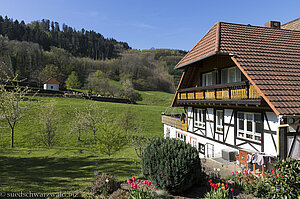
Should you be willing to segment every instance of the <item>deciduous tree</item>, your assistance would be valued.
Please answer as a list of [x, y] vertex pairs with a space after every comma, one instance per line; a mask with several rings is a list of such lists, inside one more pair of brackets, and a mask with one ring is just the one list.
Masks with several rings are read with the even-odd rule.
[[81, 88], [81, 82], [80, 82], [78, 77], [75, 71], [72, 71], [70, 75], [68, 77], [65, 83], [68, 90], [69, 89], [77, 89]]
[[121, 127], [111, 120], [107, 119], [105, 119], [100, 126], [99, 130], [99, 134], [96, 137], [96, 148], [100, 150], [100, 152], [101, 152], [109, 156], [110, 156], [118, 151], [124, 147], [128, 142], [126, 138], [126, 135], [124, 131]]
[[93, 133], [94, 143], [95, 145], [96, 143], [96, 133], [99, 131], [101, 123], [103, 122], [104, 116], [107, 112], [106, 110], [100, 110], [100, 109], [97, 103], [96, 102], [85, 106], [85, 111], [84, 116], [86, 120], [85, 123], [85, 129], [90, 131]]
[[28, 87], [22, 87], [17, 84], [12, 83], [16, 81], [16, 77], [14, 80], [8, 80], [6, 81], [13, 85], [8, 86], [7, 83], [2, 83], [0, 86], [0, 112], [1, 116], [5, 119], [11, 131], [11, 148], [15, 147], [14, 146], [14, 142], [15, 128], [17, 124], [23, 117], [27, 111], [29, 109], [33, 106], [31, 98], [26, 96], [30, 91]]
[[48, 103], [43, 105], [43, 107], [39, 108], [39, 118], [41, 126], [41, 127], [37, 135], [37, 139], [45, 146], [50, 148], [54, 145], [57, 140], [57, 133], [56, 135], [57, 130], [57, 126], [59, 119], [57, 113], [56, 115], [55, 106], [56, 105], [55, 101], [51, 101]]
[[81, 141], [81, 134], [85, 129], [86, 128], [88, 123], [87, 124], [87, 120], [85, 116], [84, 112], [76, 108], [75, 109], [75, 116], [73, 122], [72, 121], [70, 128], [71, 126], [71, 132], [69, 133], [77, 133], [78, 137], [77, 135], [77, 140], [80, 141]]

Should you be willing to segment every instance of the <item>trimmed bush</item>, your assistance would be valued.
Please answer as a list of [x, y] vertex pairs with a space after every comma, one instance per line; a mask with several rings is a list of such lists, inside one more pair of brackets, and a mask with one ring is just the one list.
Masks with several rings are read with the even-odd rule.
[[92, 191], [93, 195], [101, 195], [101, 194], [105, 195], [110, 194], [119, 189], [120, 187], [120, 183], [115, 181], [114, 177], [111, 176], [107, 174], [103, 173], [103, 174], [96, 176], [96, 177], [93, 183], [92, 187]]
[[142, 159], [142, 167], [144, 176], [149, 177], [157, 187], [161, 188], [171, 193], [178, 193], [182, 192], [186, 190], [192, 186], [200, 180], [202, 172], [201, 164], [198, 152], [195, 148], [188, 144], [182, 141], [174, 139], [169, 139], [159, 138], [151, 141], [147, 146], [144, 151]]

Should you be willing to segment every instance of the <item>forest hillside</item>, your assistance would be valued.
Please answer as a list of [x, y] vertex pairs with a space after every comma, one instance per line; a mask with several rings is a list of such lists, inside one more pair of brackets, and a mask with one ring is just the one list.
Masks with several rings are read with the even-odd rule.
[[75, 76], [79, 82], [76, 87], [89, 89], [92, 84], [93, 75], [97, 71], [101, 72], [100, 77], [105, 80], [123, 81], [128, 79], [135, 89], [140, 90], [151, 90], [158, 91], [173, 92], [178, 82], [182, 72], [173, 69], [176, 64], [187, 52], [181, 50], [165, 49], [133, 50], [126, 42], [121, 42], [111, 38], [104, 38], [104, 36], [92, 30], [77, 30], [65, 24], [60, 27], [59, 23], [44, 19], [40, 21], [36, 21], [26, 24], [22, 21], [14, 20], [10, 18], [0, 16], [0, 67], [1, 71], [12, 76], [18, 75], [19, 78], [25, 79], [30, 85], [34, 85], [39, 88], [48, 78], [52, 77], [61, 83], [61, 88], [67, 88], [66, 83], [67, 79]]

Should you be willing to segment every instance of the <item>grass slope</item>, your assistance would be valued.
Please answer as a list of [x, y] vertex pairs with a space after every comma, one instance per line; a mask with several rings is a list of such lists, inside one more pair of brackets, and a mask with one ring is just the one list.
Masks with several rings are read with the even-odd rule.
[[[0, 135], [0, 191], [5, 192], [49, 192], [72, 191], [85, 191], [90, 189], [95, 172], [103, 172], [117, 175], [118, 180], [125, 180], [130, 175], [136, 175], [140, 173], [140, 166], [134, 150], [130, 144], [125, 149], [110, 157], [104, 155], [83, 144], [85, 142], [78, 142], [76, 133], [70, 134], [70, 128], [72, 124], [74, 115], [74, 108], [83, 109], [86, 103], [95, 103], [95, 105], [107, 110], [110, 115], [115, 118], [126, 110], [130, 109], [136, 112], [136, 122], [140, 124], [144, 129], [144, 134], [150, 137], [163, 136], [163, 127], [160, 114], [171, 102], [172, 94], [168, 94], [159, 92], [141, 92], [144, 99], [139, 105], [100, 102], [95, 102], [88, 100], [69, 98], [60, 98], [40, 97], [36, 98], [41, 102], [48, 102], [55, 99], [58, 116], [58, 141], [53, 149], [46, 149], [36, 143], [35, 134], [38, 130], [39, 123], [37, 115], [38, 109], [34, 110], [17, 125], [15, 136], [15, 149], [9, 149], [10, 137], [9, 128], [5, 128], [5, 123], [1, 121]], [[89, 139], [91, 135], [86, 133], [81, 136], [84, 140]]]

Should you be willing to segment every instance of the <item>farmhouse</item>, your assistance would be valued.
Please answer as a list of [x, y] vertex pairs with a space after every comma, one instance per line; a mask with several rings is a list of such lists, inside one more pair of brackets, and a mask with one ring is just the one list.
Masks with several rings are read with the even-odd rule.
[[251, 152], [263, 152], [269, 155], [285, 158], [289, 156], [300, 160], [300, 18], [281, 26], [280, 22], [272, 21], [265, 24], [266, 27], [262, 27], [221, 22], [215, 24], [174, 68], [184, 70], [172, 103], [172, 107], [184, 107], [185, 114], [181, 115], [163, 113], [162, 118], [164, 125], [164, 136], [184, 140], [198, 149], [201, 157], [220, 157], [225, 150], [243, 150]]
[[59, 85], [60, 83], [56, 80], [53, 78], [49, 78], [44, 84], [44, 90], [51, 90], [58, 91], [59, 89]]

